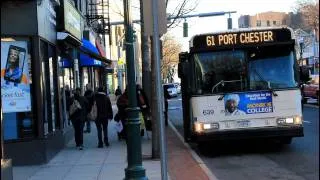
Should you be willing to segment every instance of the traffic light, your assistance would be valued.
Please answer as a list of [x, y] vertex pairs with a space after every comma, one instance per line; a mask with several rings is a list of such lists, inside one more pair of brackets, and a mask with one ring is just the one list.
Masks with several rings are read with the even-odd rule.
[[183, 24], [183, 37], [188, 37], [188, 23], [185, 21]]
[[228, 29], [232, 29], [232, 18], [230, 16], [227, 20], [228, 25]]

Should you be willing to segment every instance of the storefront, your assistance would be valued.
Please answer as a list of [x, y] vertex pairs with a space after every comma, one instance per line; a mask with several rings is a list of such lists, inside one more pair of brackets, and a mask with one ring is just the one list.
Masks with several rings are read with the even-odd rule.
[[98, 50], [90, 41], [86, 39], [82, 39], [82, 44], [80, 54], [80, 59], [79, 63], [80, 69], [81, 87], [83, 87], [84, 89], [83, 90], [85, 91], [85, 87], [89, 83], [94, 90], [95, 90], [99, 87], [104, 86], [103, 77], [103, 71], [104, 63], [92, 57], [87, 54], [85, 54], [83, 50], [89, 51], [93, 54], [95, 54], [98, 56], [100, 55]]
[[14, 165], [40, 164], [48, 161], [61, 149], [62, 149], [67, 141], [72, 138], [72, 132], [69, 134], [63, 130], [62, 121], [61, 103], [59, 101], [61, 97], [60, 89], [58, 88], [59, 80], [58, 56], [59, 50], [57, 43], [56, 18], [56, 10], [59, 6], [59, 2], [48, 0], [43, 0], [41, 4], [34, 1], [28, 1], [15, 4], [7, 1], [1, 3], [1, 23], [6, 25], [1, 27], [1, 96], [3, 116], [4, 152], [4, 156], [11, 159]]

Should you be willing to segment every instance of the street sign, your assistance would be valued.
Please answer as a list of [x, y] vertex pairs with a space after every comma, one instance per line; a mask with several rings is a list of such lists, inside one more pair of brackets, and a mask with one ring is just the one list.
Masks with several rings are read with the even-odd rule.
[[[153, 34], [153, 24], [152, 5], [152, 1], [154, 0], [144, 0], [143, 3], [143, 12], [144, 26], [145, 30], [144, 31], [144, 35], [148, 36], [152, 36]], [[166, 33], [167, 31], [167, 26], [166, 9], [166, 5], [165, 0], [155, 0], [153, 1], [157, 1], [158, 6], [158, 22], [159, 34], [160, 36]]]

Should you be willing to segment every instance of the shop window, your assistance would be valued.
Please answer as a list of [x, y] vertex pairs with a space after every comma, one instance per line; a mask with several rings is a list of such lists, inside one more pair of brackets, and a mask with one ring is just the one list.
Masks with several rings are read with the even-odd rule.
[[[63, 67], [61, 63], [59, 67], [59, 78], [60, 78], [59, 82], [59, 86], [61, 90], [60, 102], [62, 105], [62, 112], [63, 122], [62, 126], [59, 127], [64, 128], [71, 125], [71, 124], [68, 117], [68, 111], [70, 103], [70, 96], [72, 81], [70, 74], [71, 71], [72, 73], [72, 69], [70, 68]], [[59, 62], [61, 62], [60, 59], [59, 58]]]
[[1, 38], [1, 98], [2, 104], [3, 120], [4, 140], [12, 140], [28, 138], [35, 136], [35, 119], [33, 118], [32, 83], [31, 77], [32, 73], [31, 46], [31, 41], [26, 38], [9, 38], [15, 41], [5, 41]]
[[59, 129], [60, 124], [58, 118], [59, 111], [58, 110], [58, 96], [57, 98], [58, 91], [57, 86], [58, 88], [57, 81], [57, 64], [56, 53], [56, 49], [54, 46], [50, 45], [49, 46], [48, 51], [49, 63], [49, 70], [50, 88], [51, 104], [52, 112], [52, 116], [53, 124], [52, 122], [53, 130]]
[[40, 54], [42, 66], [42, 74], [43, 92], [44, 114], [43, 121], [44, 131], [45, 135], [56, 130], [57, 129], [59, 129], [58, 113], [58, 107], [57, 109], [58, 101], [56, 95], [58, 92], [57, 88], [56, 90], [57, 84], [57, 68], [56, 51], [54, 46], [50, 45], [46, 42], [44, 41], [40, 41]]

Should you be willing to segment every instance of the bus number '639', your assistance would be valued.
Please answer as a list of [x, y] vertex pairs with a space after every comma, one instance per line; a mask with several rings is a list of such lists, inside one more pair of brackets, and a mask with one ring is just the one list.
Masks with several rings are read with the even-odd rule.
[[209, 115], [213, 115], [214, 114], [214, 110], [203, 110], [203, 115], [205, 116]]

